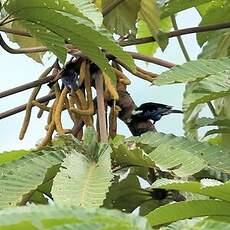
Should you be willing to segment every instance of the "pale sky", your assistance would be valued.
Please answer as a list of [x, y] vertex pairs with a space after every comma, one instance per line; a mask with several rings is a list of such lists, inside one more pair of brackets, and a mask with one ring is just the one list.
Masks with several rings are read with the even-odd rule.
[[[21, 142], [18, 137], [25, 112], [22, 112], [7, 118], [0, 120], [0, 152], [3, 151], [17, 149], [26, 149], [33, 148], [35, 145], [45, 134], [44, 124], [46, 123], [47, 114], [40, 119], [36, 118], [38, 109], [34, 107], [32, 111], [32, 118], [28, 129], [24, 139]], [[43, 72], [45, 68], [49, 66], [53, 59], [46, 61], [44, 66], [35, 62], [25, 55], [17, 55], [9, 54], [0, 48], [1, 77], [0, 92], [37, 79], [39, 75]], [[157, 87], [138, 79], [133, 76], [128, 76], [132, 82], [132, 85], [128, 87], [128, 90], [137, 105], [139, 105], [145, 102], [158, 102], [174, 106], [175, 109], [180, 109], [182, 105], [182, 99], [184, 88], [185, 87], [181, 84]], [[182, 115], [178, 114], [163, 117], [156, 125], [156, 127], [159, 132], [172, 133], [179, 136], [183, 135]], [[171, 38], [168, 46], [163, 54], [159, 49], [155, 55], [155, 56], [176, 64], [181, 64], [185, 62], [176, 38]], [[20, 105], [26, 103], [32, 90], [28, 90], [2, 99], [0, 99], [0, 112], [4, 111]], [[200, 15], [193, 9], [180, 13], [177, 17], [178, 27], [183, 28], [197, 26], [200, 21]], [[194, 33], [189, 35], [183, 36], [183, 40], [192, 60], [195, 60], [197, 56], [201, 51], [196, 42], [196, 37]], [[156, 73], [161, 73], [167, 69], [150, 63], [147, 69]], [[120, 122], [117, 133], [129, 136], [130, 132], [124, 124]], [[44, 84], [43, 89], [39, 95], [41, 96], [48, 92], [48, 87]], [[72, 127], [72, 123], [63, 117], [64, 123], [68, 127]], [[137, 65], [143, 68], [146, 68], [145, 62], [138, 61]], [[18, 47], [9, 43], [13, 47]]]

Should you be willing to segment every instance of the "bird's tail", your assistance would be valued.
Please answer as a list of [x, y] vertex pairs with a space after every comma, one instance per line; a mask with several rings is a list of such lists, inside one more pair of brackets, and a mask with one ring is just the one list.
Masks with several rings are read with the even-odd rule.
[[183, 113], [183, 111], [179, 110], [170, 110], [170, 113]]

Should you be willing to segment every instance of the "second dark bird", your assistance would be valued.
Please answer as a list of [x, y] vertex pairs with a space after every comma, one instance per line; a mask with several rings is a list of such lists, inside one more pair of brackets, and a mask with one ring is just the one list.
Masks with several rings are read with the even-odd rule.
[[167, 115], [171, 113], [184, 113], [181, 111], [172, 109], [172, 106], [167, 105], [163, 104], [157, 103], [148, 102], [141, 105], [134, 110], [131, 119], [134, 120], [138, 120], [143, 121], [152, 120], [155, 124], [155, 122], [160, 120], [162, 116]]

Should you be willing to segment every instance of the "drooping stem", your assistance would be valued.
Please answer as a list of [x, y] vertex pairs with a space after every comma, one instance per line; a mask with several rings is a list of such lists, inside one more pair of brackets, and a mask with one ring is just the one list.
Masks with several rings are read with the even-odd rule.
[[216, 117], [217, 115], [214, 107], [212, 103], [210, 102], [211, 101], [207, 102], [207, 104], [213, 116]]
[[[182, 36], [177, 36], [177, 39], [182, 52], [187, 62], [190, 61], [190, 58], [185, 46], [183, 41], [181, 37]], [[171, 17], [173, 28], [174, 26], [174, 30], [178, 30], [178, 28], [175, 15], [172, 15]]]

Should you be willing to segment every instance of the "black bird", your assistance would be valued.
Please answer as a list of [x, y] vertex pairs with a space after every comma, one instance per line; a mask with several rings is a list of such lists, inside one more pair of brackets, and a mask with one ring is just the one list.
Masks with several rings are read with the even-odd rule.
[[167, 115], [171, 113], [183, 113], [182, 111], [178, 110], [173, 110], [171, 106], [158, 103], [154, 103], [150, 102], [148, 103], [144, 103], [134, 110], [132, 115], [131, 120], [138, 120], [142, 121], [153, 120], [154, 123], [159, 120], [160, 120], [162, 116]]
[[61, 75], [61, 79], [63, 84], [69, 88], [74, 90], [75, 92], [79, 87], [79, 82], [78, 84], [79, 78], [79, 73], [76, 71], [75, 66], [77, 64], [73, 63], [68, 63], [65, 67], [62, 74]]

